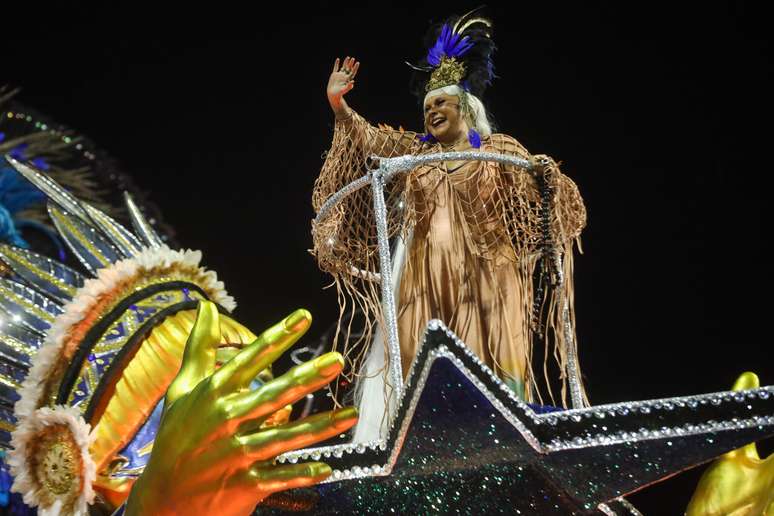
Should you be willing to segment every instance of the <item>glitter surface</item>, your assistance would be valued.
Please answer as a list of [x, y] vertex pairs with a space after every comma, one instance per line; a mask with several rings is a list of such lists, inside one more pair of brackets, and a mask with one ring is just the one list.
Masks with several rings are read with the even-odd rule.
[[774, 435], [774, 387], [743, 391], [624, 403], [538, 414], [514, 395], [466, 346], [438, 321], [433, 321], [411, 370], [388, 440], [366, 446], [342, 445], [284, 454], [281, 461], [323, 460], [335, 468], [331, 481], [318, 487], [321, 497], [312, 513], [319, 514], [422, 514], [435, 512], [469, 514], [639, 514], [620, 497], [745, 444]]
[[[639, 514], [622, 496], [745, 444], [774, 435], [774, 387], [751, 390], [580, 408], [582, 400], [576, 368], [570, 367], [571, 393], [575, 409], [538, 414], [525, 404], [440, 321], [431, 321], [424, 341], [413, 362], [399, 400], [399, 406], [386, 439], [365, 444], [329, 446], [286, 453], [278, 459], [278, 463], [323, 460], [335, 470], [327, 482], [318, 487], [321, 497], [312, 514], [343, 514], [384, 513], [421, 514], [435, 512], [473, 514]], [[389, 277], [391, 271], [383, 187], [395, 175], [426, 163], [443, 160], [486, 160], [531, 169], [528, 160], [487, 152], [453, 152], [379, 159], [379, 169], [347, 185], [325, 202], [314, 222], [320, 223], [339, 200], [370, 184], [374, 192], [374, 210], [378, 235], [385, 321], [387, 325], [391, 367], [400, 373], [400, 357]], [[575, 367], [574, 341], [568, 338], [568, 358]], [[564, 332], [569, 332], [568, 307], [563, 307]]]
[[394, 300], [392, 278], [391, 279], [392, 268], [389, 244], [389, 233], [387, 225], [387, 211], [384, 196], [384, 190], [385, 182], [380, 169], [373, 172], [373, 178], [371, 183], [374, 199], [374, 203], [379, 249], [382, 298], [382, 306], [387, 332], [387, 341], [389, 353], [390, 383], [399, 397], [402, 389], [403, 383], [400, 348], [397, 324], [397, 313]]

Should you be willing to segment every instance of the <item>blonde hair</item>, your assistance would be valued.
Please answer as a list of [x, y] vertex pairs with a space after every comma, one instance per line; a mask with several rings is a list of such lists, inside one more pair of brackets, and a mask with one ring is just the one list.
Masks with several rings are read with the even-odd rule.
[[474, 95], [464, 90], [457, 85], [451, 85], [433, 90], [427, 93], [422, 104], [426, 105], [429, 99], [442, 94], [457, 96], [460, 100], [460, 108], [469, 127], [474, 129], [479, 133], [481, 137], [489, 137], [492, 133], [492, 126], [487, 116], [486, 110], [481, 100]]

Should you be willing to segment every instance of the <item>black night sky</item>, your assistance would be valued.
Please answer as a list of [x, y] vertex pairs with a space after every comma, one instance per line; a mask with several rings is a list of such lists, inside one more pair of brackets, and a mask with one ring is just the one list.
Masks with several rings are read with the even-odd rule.
[[[580, 187], [590, 216], [583, 236], [584, 254], [576, 259], [576, 299], [580, 353], [590, 398], [594, 404], [725, 390], [745, 369], [757, 372], [764, 384], [774, 383], [770, 337], [769, 207], [772, 197], [764, 185], [771, 170], [772, 47], [764, 14], [746, 4], [610, 3], [607, 7], [553, 2], [510, 2], [489, 7], [495, 26], [497, 80], [484, 98], [500, 129], [521, 141], [531, 152], [551, 154]], [[239, 303], [237, 318], [257, 331], [303, 305], [317, 318], [309, 336], [317, 337], [338, 315], [335, 292], [310, 256], [311, 189], [332, 133], [333, 118], [324, 94], [333, 59], [353, 54], [362, 62], [355, 89], [347, 96], [349, 104], [371, 121], [420, 130], [419, 104], [407, 90], [409, 71], [404, 60], [417, 60], [428, 23], [479, 5], [471, 2], [350, 4], [344, 3], [244, 11], [193, 12], [169, 22], [154, 13], [133, 13], [134, 28], [110, 30], [122, 13], [80, 12], [88, 28], [4, 42], [0, 82], [23, 87], [18, 100], [87, 135], [116, 157], [161, 210], [182, 245], [204, 251], [204, 264], [217, 271]], [[682, 514], [700, 473], [696, 469], [629, 497], [646, 514]]]

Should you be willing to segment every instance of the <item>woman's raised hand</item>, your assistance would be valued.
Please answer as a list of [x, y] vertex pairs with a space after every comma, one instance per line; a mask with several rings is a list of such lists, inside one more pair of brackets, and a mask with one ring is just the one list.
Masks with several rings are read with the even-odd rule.
[[354, 87], [354, 79], [361, 64], [353, 58], [348, 56], [342, 62], [338, 57], [335, 61], [327, 86], [327, 94], [330, 105], [337, 117], [343, 117], [348, 115], [348, 110], [343, 97]]

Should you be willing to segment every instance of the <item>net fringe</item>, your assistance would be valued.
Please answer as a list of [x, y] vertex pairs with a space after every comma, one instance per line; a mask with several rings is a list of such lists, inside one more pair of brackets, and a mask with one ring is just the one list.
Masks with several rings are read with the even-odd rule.
[[[477, 239], [468, 242], [470, 248], [492, 268], [497, 261], [510, 260], [518, 263], [518, 283], [525, 317], [519, 331], [524, 337], [526, 360], [525, 394], [527, 401], [568, 404], [568, 346], [576, 347], [573, 272], [573, 247], [586, 221], [585, 207], [575, 184], [560, 172], [557, 164], [548, 158], [547, 177], [553, 192], [550, 225], [556, 251], [561, 255], [564, 281], [549, 291], [540, 309], [540, 320], [545, 322], [544, 338], [551, 344], [546, 345], [541, 378], [536, 377], [532, 356], [536, 328], [531, 324], [535, 286], [534, 275], [540, 257], [543, 234], [541, 230], [540, 196], [533, 174], [515, 167], [503, 166], [494, 181], [494, 190], [481, 191], [483, 182], [466, 185], [468, 194], [459, 196], [467, 226], [476, 228]], [[332, 348], [342, 352], [346, 360], [345, 379], [356, 382], [376, 324], [383, 325], [380, 285], [370, 278], [351, 273], [354, 269], [379, 273], [378, 245], [371, 188], [364, 188], [347, 197], [332, 209], [328, 218], [312, 227], [314, 247], [312, 252], [322, 270], [331, 274], [338, 293], [339, 323]], [[326, 200], [348, 183], [367, 174], [369, 156], [390, 157], [441, 151], [439, 146], [420, 141], [416, 133], [371, 125], [354, 111], [349, 119], [336, 121], [331, 149], [326, 153], [323, 168], [314, 186], [313, 207], [317, 213]], [[431, 202], [402, 195], [411, 186], [412, 174], [402, 174], [388, 184], [385, 194], [388, 210], [387, 226], [390, 237], [405, 236], [430, 216]], [[530, 154], [514, 139], [506, 135], [494, 134], [490, 143], [502, 153], [529, 158]], [[557, 397], [549, 379], [550, 354], [559, 367], [561, 388]], [[361, 310], [364, 318], [363, 332], [355, 333], [356, 318], [351, 307]], [[566, 302], [572, 331], [564, 335], [562, 310]], [[494, 359], [493, 370], [505, 380], [508, 373]], [[492, 357], [497, 357], [497, 349], [491, 339], [486, 346]], [[508, 253], [501, 255], [503, 239], [509, 239]], [[339, 400], [337, 384], [334, 388], [334, 399]], [[490, 204], [484, 203], [480, 199], [491, 199]]]

